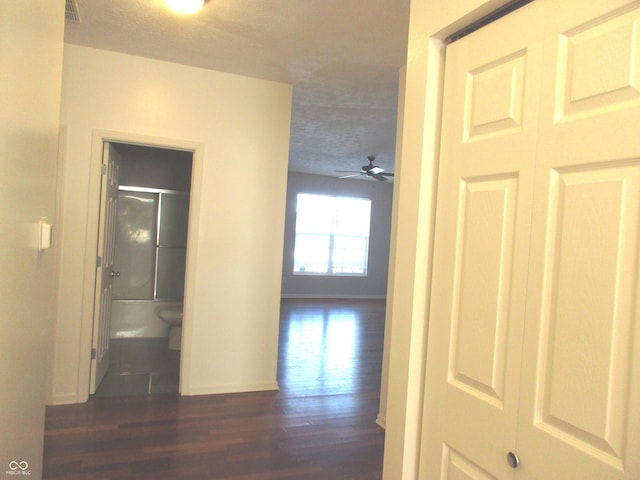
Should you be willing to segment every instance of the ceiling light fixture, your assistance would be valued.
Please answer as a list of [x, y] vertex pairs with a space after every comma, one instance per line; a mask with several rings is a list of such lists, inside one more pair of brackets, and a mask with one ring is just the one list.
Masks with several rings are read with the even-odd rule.
[[165, 3], [173, 10], [179, 13], [184, 14], [190, 14], [194, 13], [200, 9], [204, 5], [204, 0], [165, 0]]

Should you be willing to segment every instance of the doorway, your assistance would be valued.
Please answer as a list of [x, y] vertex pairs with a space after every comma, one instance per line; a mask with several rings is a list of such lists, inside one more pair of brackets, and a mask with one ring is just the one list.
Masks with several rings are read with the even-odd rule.
[[[115, 201], [115, 218], [109, 219], [108, 213], [100, 217], [99, 259], [102, 252], [103, 271], [109, 265], [109, 272], [100, 272], [100, 280], [109, 287], [101, 286], [94, 316], [94, 345], [92, 353], [92, 374], [90, 392], [98, 396], [105, 396], [178, 392], [180, 363], [182, 319], [193, 152], [173, 149], [105, 141], [103, 164], [108, 166], [103, 170], [108, 177], [114, 170], [117, 193], [111, 194]], [[109, 189], [104, 187], [101, 202], [109, 204], [104, 191]]]

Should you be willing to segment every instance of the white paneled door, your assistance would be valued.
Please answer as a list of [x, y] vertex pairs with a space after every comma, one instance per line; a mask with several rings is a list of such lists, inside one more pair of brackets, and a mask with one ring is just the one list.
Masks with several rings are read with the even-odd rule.
[[454, 43], [447, 47], [441, 154], [431, 317], [429, 328], [428, 367], [425, 414], [427, 430], [423, 440], [428, 474], [423, 478], [509, 478], [512, 472], [504, 457], [515, 445], [523, 328], [524, 324], [532, 200], [542, 47], [540, 37], [542, 26], [538, 3], [534, 2], [519, 12]]
[[114, 271], [115, 232], [118, 194], [118, 180], [120, 160], [119, 154], [110, 143], [105, 142], [103, 148], [102, 178], [98, 245], [96, 265], [96, 286], [95, 291], [93, 333], [90, 385], [90, 393], [93, 394], [106, 374], [109, 364], [109, 349], [112, 293], [114, 278], [120, 274]]
[[521, 398], [517, 445], [529, 478], [630, 480], [640, 478], [640, 77], [640, 2], [624, 0], [557, 1], [546, 17], [535, 186]]
[[432, 299], [430, 316], [420, 477], [431, 479], [640, 479], [640, 184], [640, 2], [624, 0], [537, 0], [447, 47]]

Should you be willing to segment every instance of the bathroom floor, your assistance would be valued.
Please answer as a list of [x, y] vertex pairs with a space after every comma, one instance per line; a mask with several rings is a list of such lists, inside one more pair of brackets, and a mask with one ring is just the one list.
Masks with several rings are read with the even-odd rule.
[[109, 346], [110, 358], [110, 364], [108, 372], [95, 393], [95, 397], [101, 397], [125, 395], [144, 395], [160, 393], [178, 393], [180, 355], [180, 351], [167, 349], [168, 338], [125, 338], [123, 339], [112, 339]]

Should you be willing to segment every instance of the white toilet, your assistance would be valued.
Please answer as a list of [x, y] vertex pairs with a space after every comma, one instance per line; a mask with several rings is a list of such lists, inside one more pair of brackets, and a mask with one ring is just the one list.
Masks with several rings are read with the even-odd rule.
[[157, 310], [157, 316], [170, 327], [169, 336], [168, 348], [172, 350], [180, 350], [181, 346], [181, 330], [183, 313], [182, 306], [174, 306], [172, 307], [164, 307]]

